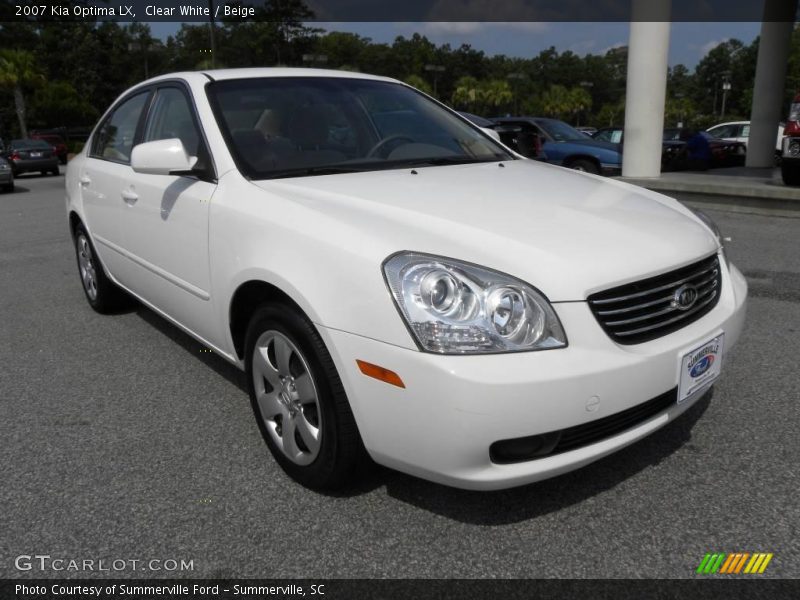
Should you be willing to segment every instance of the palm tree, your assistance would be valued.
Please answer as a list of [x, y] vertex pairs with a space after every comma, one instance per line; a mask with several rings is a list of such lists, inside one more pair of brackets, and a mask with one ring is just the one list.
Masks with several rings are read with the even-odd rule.
[[463, 106], [473, 109], [474, 105], [480, 101], [480, 87], [478, 81], [473, 77], [465, 76], [458, 79], [455, 86], [455, 90], [452, 97], [452, 102], [456, 107]]
[[26, 120], [26, 110], [23, 87], [32, 84], [36, 84], [43, 81], [43, 76], [36, 66], [34, 57], [29, 51], [7, 50], [0, 50], [0, 86], [13, 91], [17, 116], [18, 116], [21, 136], [26, 139], [28, 135]]
[[495, 109], [510, 104], [514, 97], [510, 86], [508, 82], [503, 80], [491, 80], [482, 84], [482, 98], [486, 105]]
[[570, 111], [572, 104], [570, 98], [569, 91], [563, 85], [552, 85], [541, 95], [541, 101], [542, 107], [546, 115], [553, 117], [560, 118], [562, 114]]

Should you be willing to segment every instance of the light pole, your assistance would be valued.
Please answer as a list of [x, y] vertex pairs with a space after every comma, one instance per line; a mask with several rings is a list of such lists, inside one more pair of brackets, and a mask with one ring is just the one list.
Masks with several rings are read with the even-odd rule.
[[731, 89], [731, 84], [728, 78], [730, 73], [724, 75], [722, 86], [723, 93], [722, 98], [721, 114], [720, 119], [724, 118], [726, 110], [726, 106], [727, 94]]
[[526, 74], [519, 72], [512, 72], [507, 75], [507, 79], [512, 80], [512, 87], [514, 98], [514, 110], [515, 116], [519, 116], [519, 108], [518, 104], [519, 88], [520, 82], [526, 78]]
[[438, 78], [439, 74], [445, 71], [445, 67], [440, 65], [427, 64], [424, 66], [424, 70], [433, 73], [433, 96], [438, 98], [437, 91], [437, 86]]
[[[594, 84], [594, 83], [590, 81], [581, 81], [579, 84], [582, 88], [586, 90], [589, 95], [591, 96], [591, 91], [589, 91], [593, 88]], [[580, 126], [580, 110], [577, 115], [577, 125], [575, 126]]]

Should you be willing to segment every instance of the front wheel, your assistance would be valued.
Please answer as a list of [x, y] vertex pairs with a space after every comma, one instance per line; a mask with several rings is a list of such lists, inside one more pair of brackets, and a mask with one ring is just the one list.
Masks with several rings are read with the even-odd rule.
[[258, 309], [250, 321], [245, 341], [248, 388], [254, 413], [261, 433], [274, 458], [286, 473], [304, 486], [314, 489], [335, 489], [349, 483], [366, 457], [359, 433], [340, 379], [329, 353], [313, 325], [295, 308], [282, 304], [268, 304]]

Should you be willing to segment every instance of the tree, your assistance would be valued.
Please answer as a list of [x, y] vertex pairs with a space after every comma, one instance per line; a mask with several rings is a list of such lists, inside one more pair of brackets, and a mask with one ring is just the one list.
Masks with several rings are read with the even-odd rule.
[[455, 89], [452, 96], [452, 102], [455, 107], [465, 107], [473, 111], [476, 105], [480, 100], [480, 89], [478, 81], [474, 77], [468, 76], [463, 76], [456, 83]]
[[542, 108], [547, 116], [559, 118], [564, 114], [571, 112], [572, 104], [569, 92], [566, 87], [557, 84], [551, 86], [542, 94], [541, 99]]
[[44, 80], [43, 76], [38, 69], [33, 56], [30, 52], [18, 50], [0, 50], [0, 86], [13, 90], [16, 111], [19, 122], [21, 137], [28, 138], [28, 132], [26, 118], [26, 107], [23, 89], [28, 86], [38, 84]]

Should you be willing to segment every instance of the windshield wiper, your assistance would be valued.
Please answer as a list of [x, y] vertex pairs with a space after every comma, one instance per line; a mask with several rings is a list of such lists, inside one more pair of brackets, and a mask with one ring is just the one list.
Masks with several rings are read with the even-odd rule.
[[504, 159], [498, 158], [478, 158], [462, 156], [444, 156], [440, 157], [415, 159], [410, 159], [407, 161], [402, 161], [402, 166], [437, 166], [463, 164], [497, 162]]
[[361, 172], [372, 169], [367, 167], [345, 166], [322, 166], [295, 168], [270, 172], [266, 176], [267, 179], [273, 179], [319, 175], [339, 174]]

